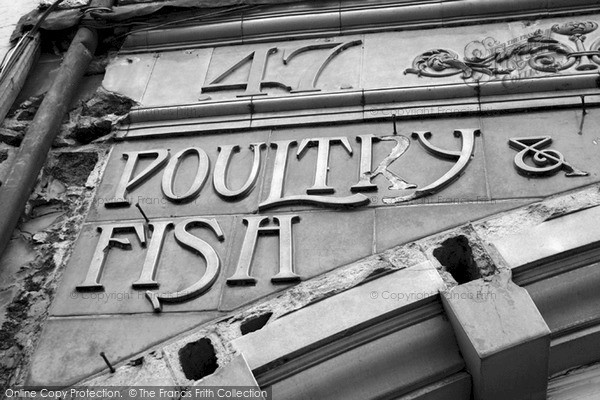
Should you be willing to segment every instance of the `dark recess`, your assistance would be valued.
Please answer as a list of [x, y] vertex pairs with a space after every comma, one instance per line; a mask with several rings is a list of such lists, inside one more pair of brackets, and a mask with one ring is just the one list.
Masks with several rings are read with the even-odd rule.
[[445, 240], [441, 245], [432, 252], [436, 258], [446, 269], [459, 284], [467, 283], [473, 280], [481, 278], [479, 270], [473, 257], [473, 253], [468, 240], [464, 235], [462, 235]]
[[206, 338], [203, 338], [197, 341], [189, 343], [179, 350], [179, 360], [183, 371], [187, 379], [196, 381], [213, 373], [218, 367], [217, 358], [211, 340]]
[[272, 312], [267, 312], [269, 313], [262, 314], [248, 319], [242, 322], [240, 328], [242, 335], [245, 335], [252, 332], [262, 329], [266, 324], [272, 316]]

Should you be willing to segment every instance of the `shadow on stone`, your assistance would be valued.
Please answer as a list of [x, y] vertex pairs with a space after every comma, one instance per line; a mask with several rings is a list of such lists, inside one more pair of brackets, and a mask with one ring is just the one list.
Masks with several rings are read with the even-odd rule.
[[269, 313], [262, 314], [248, 319], [242, 322], [240, 328], [242, 335], [245, 335], [252, 332], [262, 329], [266, 324], [272, 316], [272, 312], [267, 312]]
[[186, 378], [195, 381], [200, 379], [213, 373], [218, 367], [217, 359], [214, 348], [210, 339], [203, 338], [197, 341], [189, 343], [179, 350], [179, 359], [181, 366]]
[[468, 240], [463, 234], [456, 237], [445, 240], [440, 247], [436, 248], [433, 252], [434, 257], [439, 261], [459, 284], [467, 283], [473, 280], [481, 278], [481, 274], [473, 257], [473, 253]]

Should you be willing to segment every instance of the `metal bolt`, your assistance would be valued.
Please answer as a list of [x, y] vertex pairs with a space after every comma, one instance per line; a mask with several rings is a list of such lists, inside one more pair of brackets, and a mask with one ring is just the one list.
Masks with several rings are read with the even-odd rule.
[[109, 361], [106, 356], [104, 352], [101, 352], [100, 355], [104, 360], [108, 367], [111, 373], [115, 373], [116, 371], [115, 369]]

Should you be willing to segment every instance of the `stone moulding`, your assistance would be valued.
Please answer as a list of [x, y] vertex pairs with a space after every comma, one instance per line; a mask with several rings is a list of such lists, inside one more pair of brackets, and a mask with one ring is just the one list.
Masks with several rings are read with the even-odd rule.
[[[273, 386], [278, 392], [296, 380], [295, 376], [303, 371], [314, 377], [309, 370], [320, 369], [327, 375], [324, 363], [338, 363], [339, 358], [350, 352], [363, 353], [370, 344], [379, 340], [388, 341], [393, 337], [405, 337], [415, 347], [426, 349], [420, 357], [431, 360], [431, 365], [435, 365], [419, 383], [411, 382], [410, 375], [402, 371], [402, 363], [394, 363], [385, 374], [397, 376], [396, 382], [389, 382], [390, 389], [396, 394], [404, 394], [460, 372], [464, 366], [457, 356], [458, 352], [447, 322], [442, 323], [443, 311], [438, 292], [446, 287], [431, 263], [427, 261], [364, 283], [334, 297], [328, 298], [283, 317], [258, 331], [236, 339], [232, 343], [246, 358], [261, 387]], [[447, 347], [447, 351], [434, 351], [425, 344], [434, 336]], [[389, 292], [399, 289], [412, 295], [392, 300], [388, 298], [396, 293]], [[422, 337], [409, 339], [410, 332], [424, 330]], [[323, 385], [327, 379], [317, 379], [316, 386]], [[271, 344], [268, 348], [263, 347], [266, 342]], [[338, 318], [337, 314], [343, 314], [344, 318]], [[404, 348], [406, 343], [397, 347]]]
[[600, 338], [600, 313], [598, 307], [600, 303], [600, 293], [597, 289], [600, 279], [598, 259], [600, 259], [600, 239], [596, 227], [600, 212], [600, 208], [596, 206], [549, 220], [518, 234], [506, 236], [492, 242], [492, 246], [512, 270], [514, 282], [527, 289], [551, 330], [551, 353], [549, 369], [550, 374], [577, 366], [595, 362], [600, 356], [600, 350], [596, 344]]
[[419, 29], [470, 24], [513, 19], [545, 17], [570, 13], [582, 13], [598, 10], [598, 0], [557, 1], [549, 0], [532, 0], [510, 1], [503, 0], [423, 1], [389, 1], [379, 0], [366, 3], [356, 1], [332, 2], [319, 2], [318, 6], [303, 4], [296, 6], [278, 9], [269, 14], [249, 12], [245, 14], [229, 18], [225, 21], [192, 26], [186, 26], [168, 29], [144, 30], [129, 36], [124, 44], [123, 52], [176, 49], [242, 43], [253, 43], [288, 38], [307, 38], [329, 34], [344, 34], [403, 29]]
[[119, 128], [117, 137], [121, 139], [133, 139], [160, 135], [187, 134], [205, 131], [234, 130], [310, 124], [329, 122], [388, 119], [395, 115], [400, 119], [407, 119], [426, 116], [436, 116], [497, 112], [507, 110], [546, 108], [582, 107], [582, 96], [587, 106], [600, 104], [597, 86], [598, 73], [585, 72], [575, 75], [562, 75], [522, 79], [518, 85], [506, 85], [501, 81], [492, 81], [480, 86], [461, 83], [431, 86], [409, 87], [367, 90], [352, 90], [337, 92], [298, 94], [276, 97], [265, 97], [211, 102], [185, 105], [132, 109], [128, 117]]

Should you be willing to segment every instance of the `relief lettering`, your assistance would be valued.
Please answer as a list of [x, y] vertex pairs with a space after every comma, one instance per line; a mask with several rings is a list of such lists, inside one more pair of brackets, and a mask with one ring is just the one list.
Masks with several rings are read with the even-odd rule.
[[155, 279], [161, 252], [163, 247], [164, 239], [167, 229], [171, 227], [173, 223], [169, 221], [161, 221], [159, 222], [153, 222], [149, 224], [151, 228], [151, 237], [141, 274], [137, 281], [133, 282], [132, 286], [134, 289], [153, 288], [159, 288], [159, 283]]
[[[280, 87], [288, 91], [292, 89], [283, 83], [272, 81], [264, 81], [265, 70], [269, 56], [277, 52], [277, 47], [271, 47], [254, 50], [246, 55], [239, 61], [233, 65], [208, 84], [202, 87], [202, 93], [213, 91], [235, 89], [243, 89], [246, 91], [242, 94], [236, 96], [239, 97], [244, 97], [260, 95], [267, 95], [261, 91], [263, 87]], [[251, 62], [250, 70], [246, 82], [226, 83], [222, 83], [225, 79], [247, 62]]]
[[261, 160], [261, 149], [266, 147], [266, 143], [255, 143], [250, 145], [250, 149], [254, 152], [253, 164], [248, 178], [243, 186], [236, 190], [229, 189], [226, 184], [228, 168], [233, 152], [238, 152], [241, 148], [237, 145], [227, 145], [219, 147], [219, 155], [215, 167], [213, 175], [213, 184], [216, 192], [221, 196], [227, 199], [236, 199], [246, 196], [254, 187], [258, 178]]
[[[527, 176], [544, 176], [554, 174], [563, 169], [567, 177], [572, 177], [585, 176], [590, 175], [586, 172], [578, 169], [566, 161], [563, 155], [558, 151], [551, 149], [545, 149], [552, 144], [552, 138], [549, 136], [541, 136], [537, 137], [529, 137], [513, 138], [509, 139], [509, 146], [519, 152], [515, 155], [514, 164], [519, 174]], [[534, 165], [530, 165], [525, 161], [530, 157]]]
[[175, 239], [181, 246], [190, 250], [196, 253], [205, 259], [206, 263], [206, 269], [202, 277], [198, 281], [186, 288], [172, 293], [158, 293], [147, 291], [146, 296], [151, 303], [155, 312], [160, 312], [162, 308], [161, 302], [182, 302], [200, 295], [208, 290], [214, 283], [218, 276], [220, 269], [220, 260], [217, 253], [212, 246], [205, 241], [193, 235], [189, 232], [189, 228], [196, 226], [202, 226], [211, 229], [220, 241], [224, 241], [224, 235], [216, 219], [195, 218], [191, 218], [181, 222], [175, 226]]
[[[191, 200], [199, 194], [207, 178], [209, 170], [210, 164], [209, 158], [203, 149], [196, 147], [192, 147], [180, 151], [170, 160], [165, 170], [162, 181], [162, 191], [166, 198], [174, 202], [183, 202]], [[198, 168], [193, 182], [188, 191], [181, 195], [175, 195], [173, 186], [175, 178], [179, 165], [184, 157], [195, 152], [198, 157]]]
[[316, 63], [309, 67], [306, 72], [302, 75], [297, 87], [290, 92], [294, 93], [320, 91], [321, 89], [316, 88], [317, 81], [325, 68], [336, 56], [348, 48], [362, 44], [362, 40], [355, 40], [341, 43], [339, 42], [327, 42], [311, 44], [294, 49], [289, 52], [284, 54], [283, 61], [284, 64], [288, 64], [292, 58], [301, 53], [313, 50], [324, 49], [331, 49], [320, 63]]
[[[372, 135], [362, 135], [357, 137], [357, 140], [361, 142], [361, 160], [359, 176], [359, 183], [351, 187], [352, 192], [373, 190], [377, 190], [377, 186], [371, 182], [373, 179], [380, 175], [384, 176], [390, 183], [389, 190], [403, 190], [416, 188], [417, 185], [408, 182], [391, 171], [389, 167], [407, 151], [410, 145], [409, 139], [404, 136], [395, 134], [391, 136], [376, 137]], [[372, 143], [381, 141], [386, 141], [395, 142], [395, 145], [389, 154], [379, 164], [375, 170], [372, 170]]]
[[417, 190], [409, 195], [394, 197], [387, 197], [382, 200], [386, 204], [394, 204], [408, 201], [435, 193], [456, 180], [464, 170], [473, 156], [476, 135], [480, 135], [480, 129], [458, 129], [454, 131], [454, 136], [462, 139], [462, 147], [460, 151], [442, 149], [432, 144], [429, 140], [431, 133], [422, 131], [417, 132], [413, 132], [412, 137], [418, 140], [427, 152], [441, 158], [457, 161], [448, 172], [434, 182], [424, 187]]
[[[123, 153], [123, 158], [127, 160], [126, 164], [116, 189], [114, 199], [105, 203], [105, 207], [128, 207], [130, 203], [126, 196], [126, 194], [147, 180], [162, 167], [166, 163], [169, 156], [168, 150], [164, 149], [154, 150], [134, 152], [129, 152]], [[147, 167], [136, 176], [132, 178], [137, 163], [140, 158], [149, 158], [156, 157]]]
[[113, 247], [118, 247], [129, 250], [132, 248], [130, 240], [126, 238], [117, 238], [113, 236], [116, 233], [121, 233], [135, 231], [142, 246], [146, 246], [146, 237], [143, 223], [130, 223], [126, 224], [118, 224], [104, 225], [97, 228], [101, 233], [85, 279], [80, 285], [76, 286], [76, 290], [81, 291], [103, 291], [104, 287], [100, 282], [101, 277], [109, 250]]
[[340, 197], [332, 197], [313, 195], [299, 195], [283, 196], [284, 186], [284, 181], [286, 172], [289, 147], [298, 143], [294, 140], [288, 140], [286, 141], [274, 141], [271, 145], [276, 151], [274, 166], [269, 195], [266, 200], [259, 204], [259, 210], [262, 210], [274, 207], [286, 205], [301, 204], [310, 204], [337, 207], [338, 206], [359, 206], [369, 204], [369, 199], [365, 196], [361, 194], [355, 194], [350, 196]]
[[307, 194], [334, 194], [334, 188], [327, 186], [327, 176], [329, 168], [329, 159], [330, 147], [332, 143], [341, 143], [351, 156], [352, 152], [348, 139], [345, 137], [333, 137], [331, 138], [321, 138], [303, 139], [297, 151], [297, 157], [301, 158], [309, 146], [316, 144], [318, 150], [316, 171], [314, 183], [312, 187], [307, 189]]
[[299, 221], [299, 216], [295, 215], [288, 215], [284, 216], [273, 217], [273, 221], [278, 223], [278, 225], [270, 226], [264, 226], [269, 223], [269, 217], [250, 217], [242, 219], [247, 226], [246, 234], [242, 246], [237, 266], [234, 275], [227, 279], [227, 285], [253, 285], [258, 281], [250, 275], [250, 271], [253, 257], [259, 233], [264, 234], [279, 234], [279, 272], [270, 280], [274, 283], [282, 283], [298, 281], [302, 278], [294, 272], [293, 265], [293, 251], [292, 224]]

